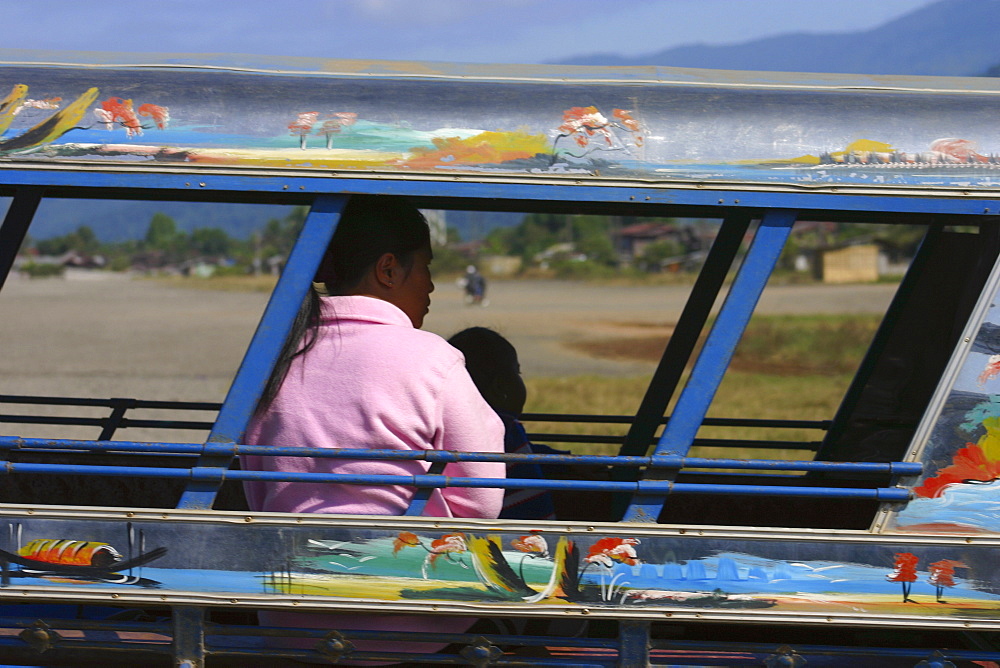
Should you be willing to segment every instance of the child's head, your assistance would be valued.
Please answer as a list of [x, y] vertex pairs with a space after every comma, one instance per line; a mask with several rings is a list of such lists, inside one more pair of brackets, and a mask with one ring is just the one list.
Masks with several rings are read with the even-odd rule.
[[518, 416], [522, 412], [526, 398], [526, 389], [520, 375], [520, 368], [515, 348], [502, 336], [493, 330], [482, 327], [473, 327], [458, 332], [449, 339], [449, 343], [464, 354], [468, 371], [473, 381], [488, 404], [496, 410]]

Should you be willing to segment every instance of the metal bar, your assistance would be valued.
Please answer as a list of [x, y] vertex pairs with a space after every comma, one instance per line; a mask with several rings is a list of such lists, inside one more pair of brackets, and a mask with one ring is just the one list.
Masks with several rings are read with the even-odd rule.
[[[108, 418], [86, 418], [47, 416], [36, 416], [6, 415], [0, 414], [0, 423], [21, 424], [36, 424], [70, 426], [91, 426], [102, 427], [106, 422]], [[205, 421], [183, 421], [128, 419], [122, 419], [118, 427], [120, 429], [141, 427], [186, 430], [210, 430], [214, 423]]]
[[118, 429], [122, 424], [126, 411], [133, 407], [130, 399], [112, 399], [113, 409], [111, 415], [103, 423], [103, 427], [98, 439], [100, 441], [110, 440]]
[[629, 492], [639, 495], [666, 495], [672, 493], [784, 496], [804, 496], [834, 498], [856, 498], [898, 502], [911, 499], [910, 490], [903, 488], [840, 488], [719, 484], [703, 483], [679, 483], [667, 480], [650, 480], [633, 482], [492, 478], [468, 478], [426, 474], [410, 475], [356, 475], [329, 473], [225, 470], [217, 467], [175, 468], [73, 465], [8, 462], [4, 465], [7, 473], [37, 473], [59, 475], [84, 475], [118, 477], [144, 477], [193, 480], [219, 484], [224, 480], [241, 481], [330, 483], [360, 485], [388, 485], [437, 488], [487, 488]]
[[664, 180], [656, 184], [640, 181], [594, 179], [582, 184], [567, 176], [558, 179], [516, 178], [479, 173], [472, 175], [450, 174], [433, 179], [423, 174], [375, 173], [331, 177], [328, 171], [321, 174], [276, 170], [253, 173], [212, 173], [207, 168], [192, 179], [191, 170], [171, 172], [167, 167], [157, 167], [160, 171], [116, 165], [103, 169], [88, 165], [86, 170], [3, 168], [4, 187], [43, 186], [59, 192], [46, 192], [47, 196], [84, 197], [96, 190], [103, 190], [109, 197], [185, 201], [251, 201], [281, 203], [304, 203], [318, 194], [359, 193], [397, 195], [424, 199], [450, 197], [489, 201], [489, 207], [495, 208], [497, 199], [521, 200], [518, 205], [590, 202], [620, 205], [634, 197], [635, 207], [701, 207], [708, 211], [771, 208], [779, 195], [788, 208], [808, 209], [827, 218], [827, 211], [837, 215], [831, 220], [844, 220], [849, 212], [863, 214], [869, 222], [880, 222], [878, 212], [914, 214], [908, 222], [918, 223], [935, 214], [962, 215], [985, 218], [1000, 209], [1000, 198], [995, 190], [967, 195], [958, 187], [936, 188], [925, 186], [882, 190], [876, 187], [834, 183], [827, 189], [812, 183], [805, 187], [765, 185], [758, 183], [732, 183], [741, 190]]
[[122, 399], [112, 398], [104, 399], [64, 397], [49, 397], [26, 395], [16, 395], [0, 394], [0, 403], [54, 405], [113, 407], [117, 401], [131, 401], [134, 408], [143, 409], [168, 409], [217, 411], [222, 407], [222, 403], [207, 402], [163, 401], [128, 398]]
[[[209, 442], [239, 442], [257, 404], [291, 328], [295, 316], [312, 284], [313, 278], [333, 234], [346, 201], [346, 196], [320, 196], [313, 204], [283, 272], [276, 286], [208, 438]], [[220, 484], [216, 482], [193, 482], [183, 494], [177, 508], [211, 508]], [[229, 467], [232, 459], [206, 460], [203, 464], [224, 469]]]
[[[703, 421], [735, 350], [788, 237], [798, 212], [781, 209], [767, 211], [758, 227], [752, 243], [694, 366], [689, 379], [676, 404], [672, 418], [667, 425], [656, 448], [656, 454], [683, 455], [687, 453]], [[632, 499], [623, 520], [633, 522], [655, 522], [666, 499], [662, 497], [645, 498], [641, 496]]]
[[834, 444], [842, 435], [847, 426], [847, 421], [855, 408], [893, 332], [892, 323], [895, 315], [907, 304], [924, 269], [929, 255], [943, 235], [943, 227], [932, 227], [927, 230], [916, 255], [899, 286], [846, 393], [833, 419], [833, 423], [824, 440], [824, 444]]
[[41, 187], [24, 186], [17, 189], [0, 229], [0, 289], [2, 289], [41, 200], [44, 191]]
[[[875, 657], [892, 658], [909, 658], [917, 662], [928, 657], [934, 650], [924, 647], [861, 647], [822, 645], [808, 645], [794, 644], [789, 646], [794, 653], [806, 658], [819, 657], [825, 658], [837, 656], [847, 658]], [[763, 659], [774, 654], [777, 643], [721, 641], [659, 640], [652, 640], [653, 650], [666, 649], [677, 651], [706, 652], [730, 651], [753, 654]], [[967, 661], [996, 661], [1000, 656], [1000, 652], [987, 650], [959, 650], [947, 649], [942, 651], [942, 658]], [[752, 665], [765, 665], [756, 660]], [[792, 664], [775, 663], [776, 666]], [[863, 665], [877, 665], [870, 662]], [[827, 666], [832, 664], [822, 663]]]
[[628, 457], [609, 455], [565, 455], [443, 451], [437, 450], [409, 451], [356, 448], [324, 448], [216, 443], [197, 444], [181, 443], [145, 443], [121, 441], [56, 440], [9, 437], [0, 437], [0, 448], [25, 452], [37, 450], [62, 451], [111, 451], [123, 454], [179, 454], [221, 457], [245, 454], [267, 456], [295, 456], [332, 459], [415, 460], [444, 464], [454, 462], [491, 462], [555, 464], [642, 466], [660, 468], [707, 468], [788, 470], [840, 472], [891, 473], [897, 475], [917, 475], [923, 471], [921, 462], [833, 462], [806, 460], [730, 459], [684, 457], [677, 455], [654, 455], [642, 457]]
[[[765, 441], [746, 439], [702, 439], [696, 438], [693, 442], [693, 446], [716, 447], [746, 448], [790, 449], [816, 451], [820, 445], [820, 441]], [[621, 444], [623, 436], [598, 436], [573, 434], [527, 433], [530, 442], [553, 443], [604, 444]], [[652, 446], [658, 440], [654, 438], [649, 442]]]
[[[720, 418], [706, 417], [703, 422], [703, 426], [763, 427], [774, 428], [802, 428], [824, 430], [829, 428], [832, 421], [828, 420], [763, 419], [757, 418]], [[521, 422], [592, 423], [630, 424], [635, 420], [634, 416], [593, 415], [572, 414], [524, 413], [519, 418]], [[669, 417], [660, 417], [659, 424], [667, 424]]]
[[[435, 488], [425, 487], [417, 490], [410, 502], [404, 515], [409, 516], [421, 516], [426, 508], [427, 504]], [[433, 462], [427, 473], [430, 475], [442, 475], [447, 462], [439, 461]]]
[[205, 621], [204, 608], [189, 606], [176, 606], [172, 608], [173, 628], [173, 645], [174, 665], [180, 668], [203, 668], [205, 664], [206, 650], [204, 625]]
[[675, 331], [670, 337], [663, 354], [619, 453], [623, 455], [639, 455], [647, 453], [658, 425], [662, 423], [668, 405], [678, 385], [732, 264], [750, 223], [750, 216], [738, 213], [725, 219], [680, 316]]
[[623, 620], [619, 622], [619, 661], [617, 665], [620, 668], [645, 668], [650, 665], [650, 635], [651, 623], [647, 621]]

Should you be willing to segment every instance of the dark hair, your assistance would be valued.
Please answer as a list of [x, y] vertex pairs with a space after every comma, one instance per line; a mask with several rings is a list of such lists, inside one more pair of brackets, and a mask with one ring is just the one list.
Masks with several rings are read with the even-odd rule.
[[343, 212], [338, 226], [316, 273], [315, 281], [326, 285], [330, 294], [337, 294], [356, 285], [364, 276], [370, 267], [385, 253], [393, 253], [401, 263], [408, 264], [416, 252], [430, 246], [429, 230], [425, 219], [417, 209], [403, 200], [381, 196], [365, 195], [356, 195], [351, 197]]
[[483, 327], [471, 327], [457, 333], [448, 339], [449, 343], [464, 354], [467, 371], [483, 397], [495, 410], [516, 414], [521, 412], [525, 399], [525, 388], [520, 376], [516, 349], [508, 340], [494, 330]]
[[[422, 214], [411, 204], [404, 199], [373, 195], [352, 195], [345, 206], [334, 234], [315, 275], [314, 282], [324, 284], [329, 294], [345, 294], [362, 280], [367, 272], [383, 254], [392, 253], [405, 267], [410, 265], [416, 252], [430, 246], [429, 228]], [[320, 299], [315, 289], [310, 289], [305, 297], [257, 407], [257, 412], [266, 409], [274, 399], [294, 358], [306, 353], [315, 343], [320, 317]]]
[[517, 358], [516, 350], [508, 340], [494, 330], [484, 327], [470, 327], [455, 334], [447, 340], [454, 347], [461, 351], [465, 357], [466, 367], [473, 381], [481, 391], [493, 378], [510, 369], [516, 364]]

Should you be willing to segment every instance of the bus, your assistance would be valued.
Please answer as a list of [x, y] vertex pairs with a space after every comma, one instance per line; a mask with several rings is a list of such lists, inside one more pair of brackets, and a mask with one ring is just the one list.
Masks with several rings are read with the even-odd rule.
[[[994, 666], [1000, 664], [1000, 515], [988, 498], [1000, 485], [1000, 226], [1000, 84], [990, 78], [905, 78], [635, 67], [505, 66], [238, 57], [6, 51], [0, 64], [0, 195], [10, 198], [0, 232], [0, 285], [8, 288], [36, 212], [50, 203], [107, 200], [300, 206], [309, 211], [253, 333], [231, 333], [244, 353], [220, 402], [181, 389], [181, 399], [104, 394], [43, 396], [21, 375], [4, 382], [0, 525], [0, 659], [10, 665], [295, 665], [299, 663], [508, 666]], [[477, 215], [499, 212], [708, 220], [713, 234], [643, 395], [628, 415], [525, 413], [531, 438], [569, 450], [569, 454], [413, 452], [427, 473], [396, 478], [241, 470], [241, 455], [388, 458], [400, 454], [353, 443], [341, 450], [244, 444], [244, 433], [346, 203], [358, 193], [405, 198], [423, 209]], [[825, 417], [708, 416], [745, 331], [797, 228], [838, 223], [919, 229], [921, 239], [835, 409]], [[364, 485], [404, 484], [416, 489], [408, 511], [398, 517], [251, 512], [241, 494], [244, 481], [306, 481]], [[543, 520], [454, 519], [422, 515], [430, 491], [448, 486], [549, 490], [577, 499], [576, 512]], [[494, 619], [496, 631], [465, 633], [266, 627], [257, 622], [258, 610]], [[454, 478], [447, 465], [463, 458], [572, 467], [566, 478]], [[71, 323], [60, 345], [85, 363], [89, 349]], [[707, 428], [737, 428], [760, 437], [707, 438]], [[24, 356], [29, 341], [4, 339], [3, 357]], [[597, 423], [618, 424], [620, 435], [586, 434]], [[812, 429], [814, 441], [775, 435]], [[583, 425], [582, 433], [556, 434], [566, 422]], [[55, 320], [38, 318], [39, 337]]]

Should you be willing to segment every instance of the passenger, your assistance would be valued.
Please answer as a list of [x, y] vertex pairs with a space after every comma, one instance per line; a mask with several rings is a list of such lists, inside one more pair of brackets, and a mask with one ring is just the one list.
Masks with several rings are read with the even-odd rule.
[[[244, 439], [250, 444], [328, 448], [358, 448], [502, 452], [503, 424], [477, 390], [464, 366], [462, 355], [437, 335], [420, 330], [434, 289], [429, 268], [432, 255], [427, 224], [417, 210], [399, 200], [369, 196], [351, 196], [316, 276], [330, 295], [321, 297], [311, 290]], [[367, 486], [331, 483], [277, 482], [248, 482], [245, 486], [250, 509], [264, 511], [374, 515], [399, 515], [405, 512], [416, 490], [404, 485]], [[450, 617], [330, 615], [262, 611], [259, 618], [264, 625], [339, 629], [376, 629], [433, 632], [464, 632], [475, 619]], [[428, 464], [415, 461], [346, 460], [323, 458], [244, 456], [243, 467], [249, 470], [404, 475], [425, 474]], [[462, 518], [496, 518], [504, 497], [501, 489], [449, 488], [432, 492], [423, 515]], [[449, 463], [444, 472], [449, 476], [503, 478], [503, 463]], [[355, 642], [357, 649], [436, 652], [440, 644]]]
[[[493, 330], [482, 327], [472, 327], [456, 333], [447, 341], [464, 353], [467, 370], [483, 397], [502, 419], [505, 429], [504, 447], [507, 453], [531, 454], [572, 454], [567, 451], [556, 450], [544, 445], [531, 443], [519, 419], [526, 400], [526, 388], [520, 374], [520, 367], [516, 350], [508, 340]], [[505, 494], [500, 518], [519, 519], [555, 519], [554, 497], [549, 491], [526, 489], [508, 489]], [[541, 466], [535, 463], [522, 463], [508, 467], [507, 478], [539, 479], [568, 476], [560, 473], [564, 466]]]
[[468, 265], [464, 279], [464, 286], [467, 303], [485, 306], [489, 303], [485, 300], [486, 286], [486, 279], [477, 269], [474, 265]]

